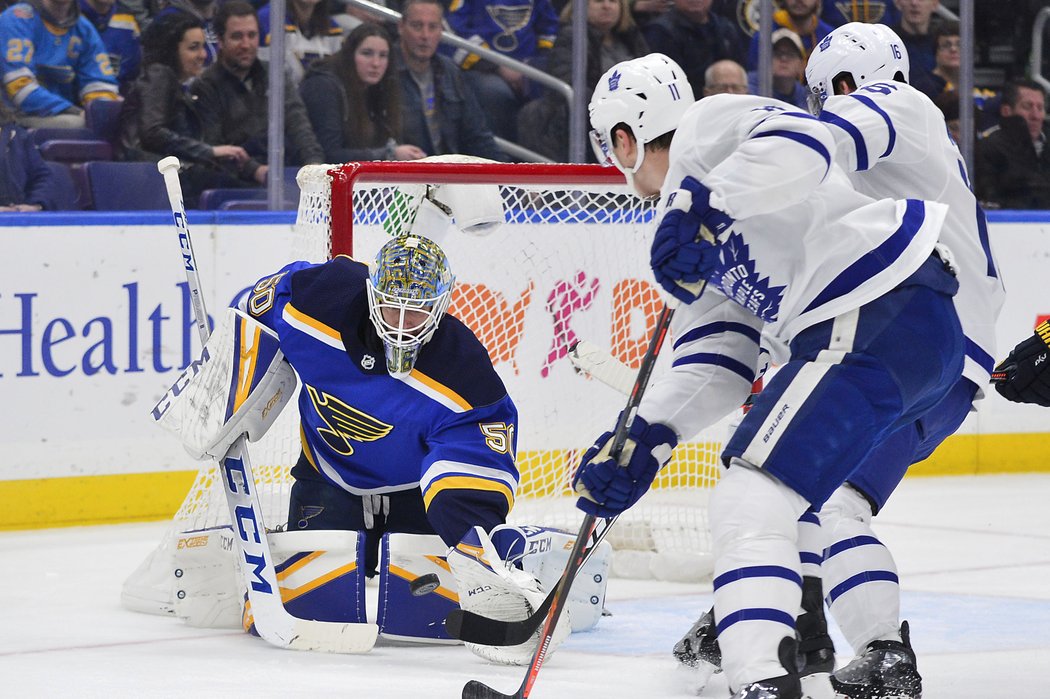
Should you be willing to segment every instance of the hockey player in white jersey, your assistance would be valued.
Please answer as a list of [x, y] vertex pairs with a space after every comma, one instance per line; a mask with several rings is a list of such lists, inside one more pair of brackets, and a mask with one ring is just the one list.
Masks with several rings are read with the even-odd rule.
[[[656, 280], [686, 305], [675, 314], [673, 369], [651, 387], [640, 407], [619, 463], [608, 458], [608, 435], [603, 435], [585, 456], [574, 480], [581, 509], [604, 517], [618, 514], [638, 501], [676, 445], [742, 403], [755, 376], [761, 332], [774, 340], [782, 367], [759, 396], [722, 453], [728, 469], [712, 494], [710, 509], [715, 558], [715, 615], [728, 681], [737, 698], [789, 699], [802, 696], [796, 663], [795, 622], [802, 596], [796, 521], [811, 507], [819, 508], [869, 452], [895, 431], [920, 419], [948, 393], [963, 367], [963, 335], [951, 300], [959, 284], [935, 248], [947, 207], [930, 201], [873, 199], [857, 193], [831, 157], [836, 145], [827, 128], [813, 117], [772, 99], [721, 94], [693, 104], [680, 67], [663, 55], [654, 54], [616, 65], [597, 84], [589, 109], [597, 153], [624, 171], [642, 197], [659, 195], [664, 209], [654, 239], [651, 262]], [[697, 298], [677, 283], [708, 281], [708, 290]]]
[[832, 675], [832, 686], [845, 697], [920, 697], [921, 685], [905, 622], [899, 629], [899, 584], [894, 559], [869, 526], [911, 464], [923, 460], [962, 423], [975, 401], [982, 399], [996, 357], [995, 326], [1005, 295], [991, 248], [985, 215], [972, 192], [966, 166], [945, 125], [942, 113], [923, 93], [907, 84], [909, 61], [904, 42], [886, 25], [851, 23], [837, 29], [822, 40], [808, 62], [806, 74], [811, 93], [811, 109], [830, 129], [837, 145], [836, 161], [845, 168], [857, 190], [873, 197], [916, 196], [945, 203], [949, 210], [939, 240], [950, 248], [960, 284], [955, 303], [965, 336], [965, 361], [962, 376], [940, 404], [917, 424], [904, 427], [872, 452], [820, 512], [821, 549], [826, 550], [822, 571], [830, 607], [858, 658]]
[[[804, 576], [804, 614], [798, 621], [803, 654], [830, 645], [822, 615], [821, 575], [836, 619], [859, 659], [832, 675], [832, 686], [845, 697], [920, 697], [921, 681], [910, 645], [907, 624], [899, 621], [899, 583], [893, 558], [871, 528], [871, 517], [879, 512], [911, 464], [924, 459], [961, 424], [988, 381], [996, 351], [994, 325], [1005, 296], [989, 243], [985, 216], [971, 190], [965, 165], [945, 126], [943, 114], [924, 94], [907, 84], [908, 56], [902, 40], [885, 25], [849, 23], [828, 34], [811, 56], [806, 71], [811, 93], [811, 110], [829, 127], [836, 144], [835, 159], [846, 171], [856, 189], [875, 198], [913, 196], [939, 201], [950, 207], [939, 239], [950, 248], [961, 286], [954, 301], [966, 339], [964, 374], [943, 401], [919, 422], [901, 429], [874, 449], [816, 516], [804, 517], [799, 526], [800, 551], [818, 555]], [[701, 620], [676, 647], [678, 658], [689, 665], [717, 659], [713, 630]], [[818, 554], [827, 552], [822, 565]]]

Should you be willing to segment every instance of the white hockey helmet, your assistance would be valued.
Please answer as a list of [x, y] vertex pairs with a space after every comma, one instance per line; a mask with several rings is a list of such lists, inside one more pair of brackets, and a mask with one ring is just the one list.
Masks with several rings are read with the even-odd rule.
[[910, 65], [907, 50], [901, 38], [886, 25], [851, 22], [837, 28], [822, 39], [809, 57], [805, 73], [810, 94], [809, 103], [811, 113], [819, 114], [827, 98], [834, 94], [835, 83], [845, 77], [849, 78], [856, 87], [875, 80], [908, 82]]
[[[661, 136], [676, 129], [684, 113], [695, 101], [692, 89], [682, 69], [675, 61], [660, 53], [652, 53], [645, 56], [619, 63], [604, 74], [595, 87], [589, 106], [592, 146], [599, 162], [612, 164], [629, 176], [638, 170], [644, 159], [644, 145]], [[638, 157], [632, 168], [625, 168], [616, 158], [613, 152], [612, 130], [619, 123], [627, 124], [639, 145]]]
[[420, 349], [434, 334], [450, 302], [455, 279], [451, 272], [447, 257], [438, 245], [429, 239], [413, 234], [405, 234], [392, 239], [382, 246], [377, 255], [367, 283], [367, 288], [370, 318], [384, 344], [388, 372], [395, 377], [406, 377], [413, 368]]

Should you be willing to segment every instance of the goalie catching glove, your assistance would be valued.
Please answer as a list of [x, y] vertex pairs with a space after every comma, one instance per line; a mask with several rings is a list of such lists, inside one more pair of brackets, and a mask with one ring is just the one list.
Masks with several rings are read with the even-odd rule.
[[996, 367], [991, 376], [996, 389], [1001, 395], [1012, 402], [1037, 404], [1046, 407], [1050, 407], [1050, 321], [1045, 321], [1036, 328], [1035, 334], [1017, 345], [1010, 353], [1007, 358]]
[[577, 507], [586, 513], [605, 518], [617, 516], [635, 504], [649, 488], [660, 468], [667, 463], [678, 440], [672, 429], [660, 423], [649, 424], [644, 418], [636, 415], [629, 429], [628, 436], [618, 462], [609, 457], [613, 432], [603, 433], [584, 455], [573, 480], [574, 491], [581, 496], [577, 502]]
[[[459, 587], [459, 605], [464, 610], [501, 621], [518, 621], [527, 619], [544, 601], [548, 593], [534, 576], [506, 563], [499, 555], [493, 542], [480, 526], [474, 526], [464, 537], [458, 545], [450, 550], [446, 559]], [[478, 656], [497, 663], [512, 665], [528, 665], [537, 647], [542, 630], [542, 624], [527, 642], [513, 646], [494, 646], [466, 643], [467, 647]], [[567, 608], [556, 627], [547, 652], [549, 657], [570, 632], [571, 626], [570, 614]]]
[[684, 303], [694, 302], [699, 295], [680, 283], [693, 284], [707, 279], [717, 271], [722, 257], [717, 238], [733, 224], [733, 219], [709, 205], [710, 190], [693, 177], [685, 177], [679, 188], [669, 195], [666, 210], [655, 234], [651, 251], [651, 264], [656, 280], [669, 293]]

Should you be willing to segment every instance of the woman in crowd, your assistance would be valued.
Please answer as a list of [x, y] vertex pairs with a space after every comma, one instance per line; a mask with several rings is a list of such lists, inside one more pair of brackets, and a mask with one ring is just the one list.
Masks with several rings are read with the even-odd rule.
[[299, 89], [315, 133], [328, 162], [338, 163], [356, 160], [414, 160], [427, 156], [418, 146], [398, 142], [401, 129], [400, 93], [393, 72], [389, 70], [391, 44], [388, 33], [379, 25], [366, 23], [353, 30], [337, 53], [315, 64], [308, 73]]
[[168, 155], [179, 156], [184, 168], [182, 176], [186, 208], [194, 208], [201, 191], [206, 189], [250, 186], [255, 183], [242, 181], [235, 176], [236, 167], [249, 158], [244, 148], [232, 145], [209, 145], [201, 140], [202, 125], [188, 87], [203, 71], [206, 53], [204, 28], [200, 20], [185, 13], [174, 13], [153, 22], [142, 35], [144, 71], [133, 85], [125, 103], [121, 120], [124, 157], [129, 160], [157, 160]]
[[[649, 48], [634, 20], [627, 0], [589, 0], [587, 7], [587, 59], [585, 84], [587, 88], [584, 103], [589, 103], [591, 92], [603, 74], [616, 63], [649, 54]], [[563, 96], [548, 91], [544, 96], [525, 106], [519, 116], [518, 131], [522, 145], [562, 163], [568, 159], [568, 107]], [[548, 60], [548, 71], [552, 76], [571, 84], [573, 42], [572, 23], [572, 3], [565, 6], [560, 16], [560, 28]], [[588, 147], [588, 158], [594, 159]]]

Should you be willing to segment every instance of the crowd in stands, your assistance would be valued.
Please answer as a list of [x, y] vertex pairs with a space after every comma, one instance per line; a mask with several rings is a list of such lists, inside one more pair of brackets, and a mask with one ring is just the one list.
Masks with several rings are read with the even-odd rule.
[[[696, 96], [758, 93], [757, 4], [739, 0], [587, 0], [586, 36], [574, 37], [569, 0], [386, 0], [385, 5], [403, 14], [398, 22], [371, 15], [344, 0], [287, 0], [283, 22], [286, 70], [284, 91], [285, 165], [360, 160], [413, 160], [436, 154], [460, 153], [507, 161], [496, 136], [555, 161], [569, 160], [569, 108], [564, 96], [517, 70], [440, 41], [442, 30], [571, 83], [573, 42], [586, 41], [586, 96], [604, 71], [615, 63], [658, 50], [681, 64]], [[260, 192], [271, 175], [267, 161], [269, 63], [274, 26], [268, 2], [241, 0], [32, 0], [0, 3], [0, 70], [4, 88], [0, 103], [0, 212], [92, 207], [86, 164], [95, 161], [154, 162], [169, 154], [180, 157], [187, 206], [193, 208], [207, 190], [241, 190], [261, 208]], [[977, 17], [977, 62], [994, 67], [974, 88], [975, 158], [974, 183], [980, 199], [993, 208], [1050, 208], [1050, 150], [1046, 149], [1045, 89], [1025, 75], [1032, 19], [1050, 0], [1027, 0], [1008, 24], [997, 16]], [[773, 96], [804, 110], [808, 93], [801, 81], [808, 55], [834, 27], [849, 21], [884, 22], [901, 36], [911, 59], [910, 81], [943, 109], [949, 131], [959, 138], [960, 25], [938, 12], [940, 0], [775, 0], [772, 41]]]

